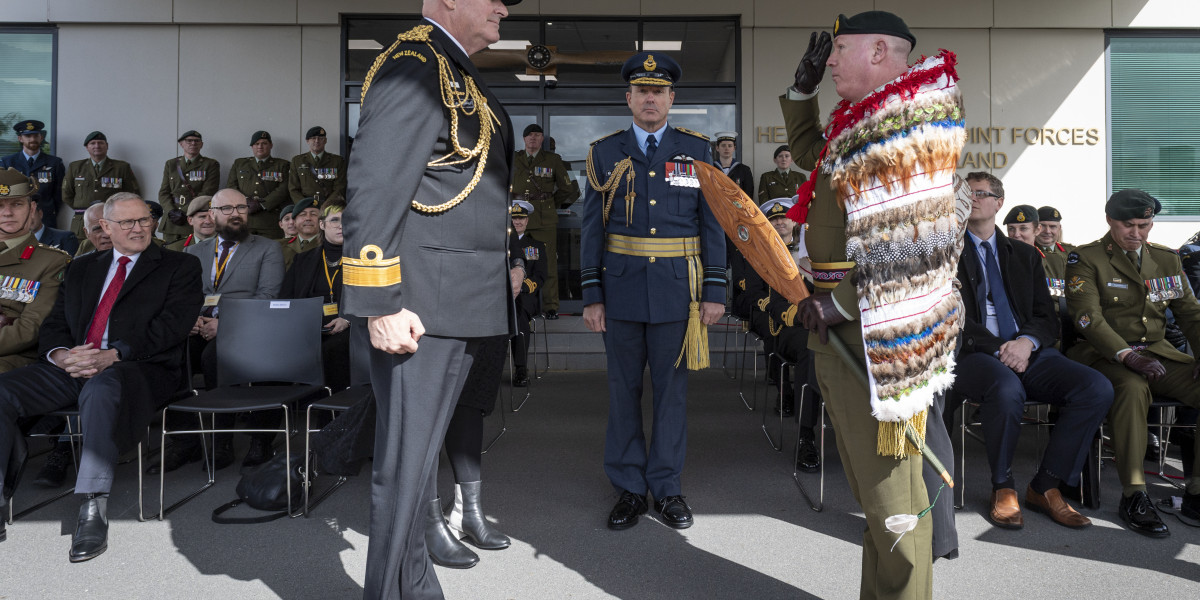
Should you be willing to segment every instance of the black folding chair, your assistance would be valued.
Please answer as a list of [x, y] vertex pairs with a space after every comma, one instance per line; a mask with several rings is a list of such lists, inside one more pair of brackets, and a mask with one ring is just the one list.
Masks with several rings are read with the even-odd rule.
[[[295, 404], [329, 391], [324, 385], [321, 349], [322, 298], [286, 300], [248, 299], [222, 299], [220, 303], [220, 332], [217, 337], [218, 387], [170, 405], [164, 410], [162, 440], [164, 447], [167, 435], [196, 435], [207, 436], [215, 443], [216, 433], [283, 433], [285, 452], [290, 456], [290, 408]], [[262, 411], [281, 410], [284, 424], [281, 429], [215, 428], [215, 415]], [[165, 480], [164, 458], [160, 456], [160, 518], [215, 485], [215, 452], [204, 452], [208, 480], [203, 486], [168, 507], [164, 502]], [[167, 411], [197, 414], [199, 429], [171, 431], [167, 428]], [[290, 481], [286, 472], [282, 475], [289, 486], [288, 512], [293, 513], [290, 498]], [[210, 414], [211, 428], [204, 428], [204, 417]]]

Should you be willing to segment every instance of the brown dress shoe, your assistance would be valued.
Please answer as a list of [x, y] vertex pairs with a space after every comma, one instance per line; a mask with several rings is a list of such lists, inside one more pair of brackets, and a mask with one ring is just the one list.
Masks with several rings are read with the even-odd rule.
[[1046, 514], [1057, 523], [1064, 526], [1078, 529], [1091, 526], [1091, 520], [1080, 514], [1065, 501], [1058, 489], [1051, 488], [1044, 495], [1037, 492], [1030, 486], [1026, 493], [1026, 504], [1032, 510]]
[[1020, 508], [1017, 494], [1015, 490], [1010, 488], [1004, 488], [993, 491], [991, 498], [991, 509], [989, 513], [989, 520], [998, 527], [1009, 529], [1019, 529], [1023, 527], [1023, 518]]

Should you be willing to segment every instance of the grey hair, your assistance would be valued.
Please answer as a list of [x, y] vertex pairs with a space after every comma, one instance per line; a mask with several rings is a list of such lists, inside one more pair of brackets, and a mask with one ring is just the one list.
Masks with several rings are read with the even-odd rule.
[[110, 218], [115, 207], [116, 203], [120, 202], [136, 200], [144, 204], [143, 198], [138, 194], [131, 192], [118, 192], [109, 197], [104, 203], [103, 216], [106, 220]]

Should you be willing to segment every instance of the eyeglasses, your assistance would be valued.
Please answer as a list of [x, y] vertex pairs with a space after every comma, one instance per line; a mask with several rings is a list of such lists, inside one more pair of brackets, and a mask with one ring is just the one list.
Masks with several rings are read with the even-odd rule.
[[248, 205], [244, 204], [239, 205], [215, 207], [211, 207], [211, 210], [215, 210], [226, 216], [232, 215], [235, 210], [239, 213], [244, 214], [248, 212]]
[[998, 195], [989, 191], [980, 190], [976, 190], [972, 192], [973, 196], [978, 199], [983, 199], [989, 197], [999, 198], [1002, 197]]
[[153, 217], [144, 217], [137, 219], [129, 219], [116, 221], [105, 219], [107, 221], [115, 224], [123, 230], [132, 230], [135, 224], [142, 228], [149, 228], [153, 223]]

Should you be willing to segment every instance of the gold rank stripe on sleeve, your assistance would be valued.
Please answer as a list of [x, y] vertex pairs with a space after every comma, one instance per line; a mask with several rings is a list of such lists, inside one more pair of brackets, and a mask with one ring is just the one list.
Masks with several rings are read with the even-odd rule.
[[343, 257], [343, 284], [348, 286], [365, 287], [386, 287], [399, 284], [401, 280], [400, 257], [395, 257], [384, 259], [381, 247], [374, 245], [369, 245], [362, 248], [358, 259]]

